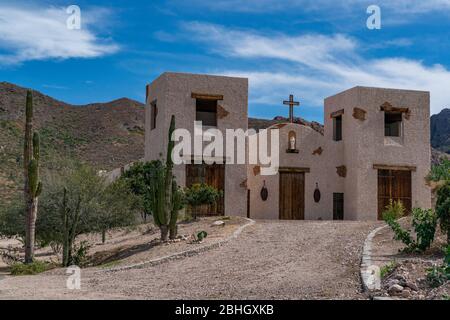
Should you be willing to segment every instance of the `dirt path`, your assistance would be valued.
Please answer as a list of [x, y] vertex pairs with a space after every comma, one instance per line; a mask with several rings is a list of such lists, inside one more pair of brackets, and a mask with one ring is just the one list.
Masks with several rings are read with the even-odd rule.
[[375, 227], [377, 223], [365, 222], [346, 222], [260, 221], [248, 228], [236, 239], [221, 248], [206, 252], [199, 255], [146, 268], [108, 273], [103, 270], [94, 268], [82, 270], [82, 290], [72, 291], [66, 289], [66, 278], [63, 269], [31, 277], [9, 277], [0, 281], [0, 298], [24, 299], [28, 298], [43, 299], [49, 298], [66, 299], [102, 299], [106, 298], [129, 299], [316, 299], [346, 299], [365, 298], [360, 292], [359, 267], [361, 250], [365, 238], [369, 231]]

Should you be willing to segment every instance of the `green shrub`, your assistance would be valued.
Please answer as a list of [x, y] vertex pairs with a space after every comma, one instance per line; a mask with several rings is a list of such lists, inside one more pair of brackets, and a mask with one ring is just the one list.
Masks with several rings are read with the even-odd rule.
[[384, 278], [393, 272], [397, 266], [397, 263], [394, 261], [392, 261], [386, 265], [382, 266], [380, 269], [380, 276], [382, 279]]
[[49, 264], [44, 262], [39, 261], [35, 261], [29, 264], [17, 263], [16, 263], [11, 266], [11, 275], [17, 276], [26, 275], [33, 275], [44, 272], [44, 271], [48, 270], [49, 266]]
[[437, 217], [435, 213], [431, 208], [427, 210], [419, 208], [414, 208], [412, 214], [412, 224], [417, 238], [416, 242], [412, 237], [409, 231], [403, 229], [397, 220], [404, 215], [405, 210], [403, 204], [399, 201], [390, 201], [390, 204], [386, 207], [386, 211], [383, 214], [383, 218], [388, 225], [390, 226], [394, 233], [394, 239], [403, 242], [406, 247], [402, 250], [408, 252], [416, 251], [421, 252], [427, 250], [431, 245], [434, 240], [437, 223]]
[[439, 188], [438, 193], [437, 191], [436, 211], [439, 221], [442, 232], [447, 233], [447, 244], [450, 245], [450, 182], [447, 182], [446, 184]]
[[442, 285], [449, 279], [449, 275], [447, 274], [446, 276], [445, 271], [442, 267], [435, 266], [427, 271], [427, 280], [430, 286], [434, 288], [438, 287]]
[[450, 280], [450, 246], [447, 246], [444, 250], [445, 257], [442, 266], [435, 266], [432, 268], [427, 270], [427, 280], [431, 287], [438, 287], [444, 284], [448, 281]]
[[78, 244], [74, 245], [73, 253], [71, 258], [71, 262], [72, 264], [77, 266], [82, 267], [86, 266], [88, 259], [88, 251], [90, 247], [89, 243], [87, 241], [83, 241]]
[[211, 186], [204, 183], [201, 184], [194, 184], [189, 188], [185, 188], [184, 192], [185, 200], [189, 205], [193, 207], [193, 211], [194, 219], [196, 219], [197, 215], [197, 208], [202, 205], [209, 204], [215, 204], [222, 195], [222, 192]]
[[197, 240], [200, 242], [207, 237], [208, 233], [205, 231], [201, 231], [197, 233]]
[[[63, 266], [73, 265], [72, 256], [76, 255], [74, 246], [76, 238], [81, 234], [92, 232], [100, 232], [104, 233], [111, 228], [133, 225], [135, 220], [137, 209], [136, 198], [131, 192], [128, 186], [121, 180], [108, 185], [97, 173], [94, 169], [84, 165], [73, 168], [69, 168], [64, 171], [47, 175], [45, 181], [45, 189], [39, 200], [39, 210], [36, 225], [36, 241], [39, 246], [44, 247], [50, 245], [55, 253], [63, 255]], [[25, 238], [25, 210], [22, 196], [8, 205], [1, 205], [0, 210], [0, 236], [12, 238], [16, 237]]]
[[390, 226], [394, 233], [394, 239], [401, 241], [409, 248], [413, 244], [413, 240], [409, 232], [403, 229], [400, 225], [397, 220], [403, 216], [404, 216], [405, 210], [403, 204], [399, 201], [392, 201], [392, 199], [387, 207], [386, 205], [386, 209], [383, 213], [383, 220]]
[[412, 224], [414, 228], [416, 235], [417, 239], [415, 244], [416, 250], [423, 251], [427, 250], [431, 245], [434, 240], [435, 236], [436, 229], [437, 223], [437, 217], [435, 213], [432, 209], [425, 210], [420, 208], [413, 208], [413, 217]]
[[430, 172], [427, 177], [428, 180], [433, 181], [450, 180], [450, 160], [448, 159], [442, 159], [441, 163], [437, 165], [433, 165]]

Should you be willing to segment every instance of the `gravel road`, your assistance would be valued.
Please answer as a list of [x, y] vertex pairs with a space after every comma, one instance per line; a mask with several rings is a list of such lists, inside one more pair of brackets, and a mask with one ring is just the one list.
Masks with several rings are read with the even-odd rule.
[[365, 237], [377, 224], [373, 222], [293, 221], [259, 221], [254, 225], [249, 227], [236, 239], [219, 248], [190, 257], [147, 268], [114, 272], [106, 272], [99, 268], [82, 269], [81, 290], [66, 290], [66, 276], [63, 270], [55, 270], [36, 276], [8, 277], [0, 282], [0, 298], [23, 299], [224, 299], [362, 299], [359, 275], [360, 255]]

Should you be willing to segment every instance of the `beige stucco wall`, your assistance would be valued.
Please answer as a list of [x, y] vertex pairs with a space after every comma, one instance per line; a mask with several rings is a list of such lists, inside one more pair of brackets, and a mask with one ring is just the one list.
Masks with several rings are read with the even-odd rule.
[[[337, 110], [344, 109], [343, 122], [343, 140], [338, 143], [342, 145], [344, 162], [347, 168], [347, 176], [345, 180], [345, 214], [349, 219], [368, 220], [377, 220], [378, 205], [377, 200], [377, 170], [373, 169], [373, 164], [380, 164], [396, 166], [414, 166], [418, 169], [412, 173], [412, 207], [431, 208], [431, 193], [429, 188], [425, 183], [425, 177], [430, 169], [430, 116], [429, 101], [430, 97], [428, 92], [405, 90], [356, 87], [336, 95], [325, 99], [325, 137], [330, 140], [332, 136], [332, 122], [329, 114]], [[380, 106], [386, 102], [390, 103], [394, 107], [408, 107], [411, 113], [409, 119], [403, 118], [403, 137], [396, 142], [384, 137], [384, 112], [380, 110]], [[355, 119], [352, 115], [354, 106], [367, 111], [365, 121]]]
[[[343, 178], [338, 177], [334, 163], [340, 163], [340, 154], [338, 149], [338, 145], [326, 140], [321, 134], [307, 126], [292, 123], [288, 123], [279, 129], [279, 136], [280, 168], [286, 167], [293, 168], [309, 168], [309, 172], [305, 172], [305, 219], [312, 220], [322, 219], [327, 220], [333, 218], [333, 192], [343, 192]], [[247, 172], [248, 176], [248, 186], [251, 191], [250, 198], [250, 217], [260, 219], [279, 219], [279, 174], [268, 176], [264, 176], [260, 174], [255, 175], [253, 169], [255, 165], [250, 165]], [[296, 135], [296, 147], [300, 153], [287, 153], [289, 138], [289, 134], [292, 130]], [[265, 180], [269, 194], [269, 198], [265, 201], [261, 199], [260, 192]], [[321, 198], [317, 204], [313, 198], [313, 194], [317, 184], [321, 193]], [[323, 150], [322, 155], [317, 155], [312, 153], [320, 146]], [[269, 134], [271, 133], [273, 129], [269, 129]]]
[[[280, 167], [296, 167], [309, 168], [309, 172], [305, 174], [305, 219], [332, 219], [333, 199], [333, 192], [344, 193], [344, 219], [349, 220], [376, 220], [378, 208], [377, 193], [377, 170], [373, 169], [374, 164], [397, 166], [414, 166], [418, 169], [412, 173], [412, 205], [427, 208], [431, 207], [431, 192], [424, 179], [430, 168], [430, 149], [429, 92], [361, 87], [356, 87], [325, 99], [324, 116], [324, 136], [307, 126], [289, 123], [280, 128]], [[191, 96], [192, 92], [208, 94], [219, 94], [224, 96], [224, 100], [218, 102], [229, 114], [222, 119], [218, 119], [218, 128], [226, 138], [225, 129], [240, 128], [247, 131], [248, 89], [248, 80], [242, 78], [174, 73], [164, 73], [149, 85], [149, 95], [146, 106], [157, 99], [158, 113], [156, 129], [150, 131], [150, 108], [146, 108], [145, 160], [151, 160], [165, 157], [168, 138], [167, 134], [171, 115], [176, 115], [176, 128], [184, 128], [193, 133], [195, 115], [195, 100]], [[251, 218], [279, 219], [279, 174], [269, 176], [255, 175], [253, 171], [254, 165], [241, 165], [227, 164], [225, 168], [225, 214], [246, 216], [247, 210], [247, 188], [250, 190], [250, 214]], [[410, 111], [410, 119], [403, 119], [403, 136], [399, 141], [393, 142], [384, 138], [384, 112], [380, 111], [380, 106], [386, 102], [390, 103], [393, 107], [407, 107]], [[343, 140], [337, 142], [332, 140], [332, 121], [330, 113], [344, 108], [343, 121]], [[296, 132], [298, 154], [287, 152], [289, 131]], [[180, 185], [185, 186], [185, 165], [175, 166], [175, 174]], [[353, 109], [357, 107], [366, 111], [366, 119], [363, 121], [353, 118]], [[267, 201], [261, 201], [260, 192], [265, 180], [270, 195]], [[314, 203], [313, 194], [317, 182], [321, 193], [320, 203]], [[336, 167], [346, 165], [347, 173], [345, 179], [337, 174]], [[313, 151], [322, 146], [323, 151], [322, 155], [313, 155]], [[247, 178], [247, 187], [243, 183]]]
[[[223, 95], [224, 99], [218, 102], [229, 114], [225, 117], [218, 120], [217, 129], [223, 132], [225, 142], [225, 129], [240, 128], [247, 131], [248, 89], [248, 79], [240, 78], [180, 73], [164, 73], [149, 85], [149, 96], [146, 111], [146, 127], [145, 160], [159, 159], [161, 151], [164, 158], [168, 141], [168, 130], [171, 116], [175, 114], [176, 128], [183, 128], [189, 130], [193, 136], [195, 116], [196, 100], [191, 97], [191, 93], [214, 94]], [[246, 179], [246, 165], [225, 165], [225, 214], [246, 216], [246, 188], [239, 185]], [[156, 129], [150, 131], [150, 111], [149, 104], [156, 99], [157, 100], [158, 112]], [[178, 165], [173, 169], [178, 182], [181, 186], [185, 186], [185, 165]], [[190, 154], [185, 154], [185, 158], [190, 158]]]

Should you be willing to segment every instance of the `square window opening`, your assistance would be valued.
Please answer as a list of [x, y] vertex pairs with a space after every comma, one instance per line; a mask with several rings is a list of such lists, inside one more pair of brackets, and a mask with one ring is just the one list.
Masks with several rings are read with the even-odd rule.
[[401, 136], [402, 122], [402, 113], [385, 112], [385, 136], [388, 137], [399, 137]]
[[202, 125], [205, 126], [209, 126], [216, 127], [217, 125], [217, 100], [196, 99], [196, 121], [202, 121]]

